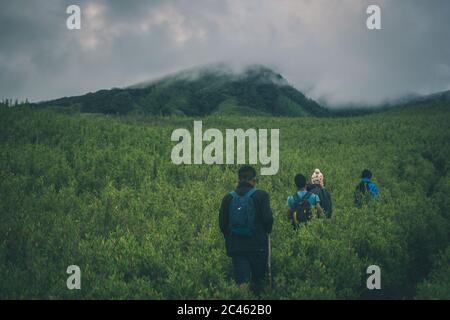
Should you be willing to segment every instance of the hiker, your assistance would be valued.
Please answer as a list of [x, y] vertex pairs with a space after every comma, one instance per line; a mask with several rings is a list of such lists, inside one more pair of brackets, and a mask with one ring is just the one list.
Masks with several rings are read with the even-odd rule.
[[377, 187], [371, 180], [372, 176], [372, 172], [368, 169], [364, 169], [361, 175], [361, 179], [355, 190], [355, 205], [357, 206], [361, 206], [363, 201], [363, 199], [370, 199], [377, 198], [379, 195], [379, 191]]
[[239, 169], [238, 176], [239, 181], [235, 191], [229, 193], [223, 198], [220, 209], [219, 216], [219, 223], [221, 231], [225, 238], [225, 243], [227, 255], [232, 258], [236, 283], [242, 288], [247, 288], [250, 283], [250, 289], [256, 294], [259, 294], [263, 287], [263, 282], [267, 271], [269, 246], [268, 235], [271, 232], [273, 223], [273, 217], [268, 193], [255, 188], [257, 182], [255, 169], [248, 165], [244, 165]]
[[316, 211], [317, 217], [320, 217], [322, 210], [319, 197], [315, 194], [306, 190], [306, 177], [301, 174], [296, 174], [294, 181], [297, 188], [297, 192], [293, 195], [288, 197], [287, 202], [288, 207], [287, 212], [288, 219], [291, 220], [294, 228], [294, 230], [298, 229], [299, 225], [306, 222], [312, 218], [312, 207], [315, 207]]
[[324, 177], [319, 169], [315, 169], [311, 177], [311, 184], [307, 185], [307, 190], [318, 196], [320, 200], [320, 205], [324, 213], [326, 218], [331, 218], [332, 214], [332, 203], [331, 196], [327, 189], [324, 186]]

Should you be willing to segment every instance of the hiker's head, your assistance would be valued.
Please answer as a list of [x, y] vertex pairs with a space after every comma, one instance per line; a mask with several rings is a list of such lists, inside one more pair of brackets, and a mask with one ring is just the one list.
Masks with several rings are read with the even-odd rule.
[[319, 169], [315, 169], [311, 177], [311, 183], [313, 184], [320, 185], [322, 188], [324, 185], [324, 179], [323, 175]]
[[241, 167], [238, 172], [238, 176], [239, 182], [246, 182], [252, 184], [253, 186], [256, 185], [256, 171], [253, 167], [248, 165], [245, 165]]
[[365, 178], [370, 179], [372, 178], [372, 172], [370, 170], [366, 169], [364, 169], [362, 173], [361, 178]]
[[295, 184], [299, 190], [305, 188], [306, 186], [306, 178], [305, 176], [301, 174], [297, 174], [295, 177], [294, 182], [295, 180]]

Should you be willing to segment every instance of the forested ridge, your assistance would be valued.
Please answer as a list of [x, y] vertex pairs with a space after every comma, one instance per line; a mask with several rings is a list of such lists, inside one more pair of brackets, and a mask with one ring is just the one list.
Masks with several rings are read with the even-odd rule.
[[125, 88], [115, 88], [73, 97], [67, 97], [39, 103], [43, 106], [54, 106], [60, 108], [92, 113], [117, 114], [162, 115], [166, 116], [171, 115], [206, 116], [211, 115], [246, 115], [251, 114], [263, 116], [326, 116], [330, 114], [328, 110], [293, 87], [281, 75], [266, 67], [258, 65], [248, 67], [239, 72], [235, 72], [225, 65], [219, 65], [200, 67], [187, 70], [149, 82]]

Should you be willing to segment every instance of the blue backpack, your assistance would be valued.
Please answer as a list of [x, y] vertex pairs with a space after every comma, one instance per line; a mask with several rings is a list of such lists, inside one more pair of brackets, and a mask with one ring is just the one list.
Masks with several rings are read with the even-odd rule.
[[255, 229], [255, 219], [256, 211], [254, 203], [251, 197], [258, 189], [253, 188], [244, 195], [242, 197], [233, 191], [229, 194], [233, 197], [232, 198], [229, 208], [229, 226], [231, 233], [236, 235], [249, 237], [253, 236]]

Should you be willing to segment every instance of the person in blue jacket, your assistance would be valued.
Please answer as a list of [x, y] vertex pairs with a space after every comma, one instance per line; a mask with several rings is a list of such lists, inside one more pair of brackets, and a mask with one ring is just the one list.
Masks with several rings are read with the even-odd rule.
[[375, 183], [372, 182], [372, 172], [368, 169], [364, 169], [362, 172], [360, 181], [356, 188], [355, 193], [355, 204], [359, 207], [362, 203], [363, 198], [368, 198], [370, 199], [379, 197], [380, 193]]
[[316, 209], [317, 218], [318, 216], [319, 218], [323, 211], [320, 202], [319, 196], [311, 192], [306, 190], [307, 181], [306, 178], [303, 174], [297, 174], [294, 179], [295, 184], [297, 188], [297, 192], [287, 198], [287, 215], [288, 219], [292, 221], [294, 230], [298, 229], [299, 223], [306, 223], [312, 216], [312, 208]]

